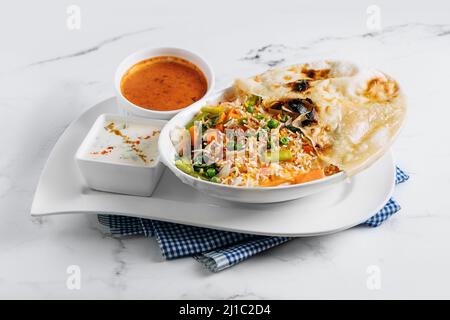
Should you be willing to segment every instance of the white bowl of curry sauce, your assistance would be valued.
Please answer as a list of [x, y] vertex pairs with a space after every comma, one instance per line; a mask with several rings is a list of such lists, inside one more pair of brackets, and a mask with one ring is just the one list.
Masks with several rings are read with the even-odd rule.
[[178, 48], [166, 47], [141, 50], [126, 57], [117, 68], [115, 76], [115, 90], [119, 107], [126, 114], [130, 114], [142, 117], [158, 119], [169, 119], [183, 109], [201, 101], [210, 93], [214, 86], [215, 81], [213, 71], [205, 59], [190, 51]]

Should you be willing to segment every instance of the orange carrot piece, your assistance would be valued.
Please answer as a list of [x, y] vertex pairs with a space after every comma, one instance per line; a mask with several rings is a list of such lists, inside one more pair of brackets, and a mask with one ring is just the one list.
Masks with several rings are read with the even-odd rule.
[[303, 151], [307, 153], [308, 154], [313, 154], [314, 150], [313, 147], [307, 144], [306, 144], [304, 145], [303, 146]]
[[212, 141], [217, 139], [217, 132], [213, 132], [211, 133], [207, 133], [206, 136], [206, 141], [208, 144]]
[[323, 170], [319, 169], [315, 169], [307, 173], [301, 173], [294, 177], [294, 183], [298, 184], [323, 178], [324, 176]]
[[240, 114], [239, 113], [236, 109], [233, 108], [229, 110], [227, 116], [227, 120], [228, 120], [232, 118], [238, 119], [240, 118]]
[[227, 116], [225, 112], [224, 112], [222, 113], [221, 113], [216, 123], [219, 124], [223, 123], [226, 119], [226, 115]]
[[290, 182], [290, 180], [285, 178], [276, 178], [274, 179], [260, 184], [260, 186], [265, 187], [270, 187], [277, 186], [281, 184]]
[[191, 145], [194, 146], [194, 127], [196, 126], [192, 126], [189, 128], [189, 132], [191, 140]]

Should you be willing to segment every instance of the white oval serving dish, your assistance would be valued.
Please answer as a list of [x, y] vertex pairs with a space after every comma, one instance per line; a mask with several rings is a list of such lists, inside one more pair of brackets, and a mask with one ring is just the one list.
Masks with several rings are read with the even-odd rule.
[[329, 188], [326, 193], [319, 193], [297, 200], [268, 204], [243, 204], [210, 197], [179, 181], [170, 170], [165, 170], [159, 183], [151, 197], [143, 197], [94, 191], [88, 187], [76, 165], [74, 155], [97, 117], [103, 113], [112, 113], [117, 110], [115, 99], [111, 98], [101, 102], [89, 109], [69, 125], [54, 147], [42, 173], [35, 194], [31, 210], [33, 216], [80, 214], [110, 214], [131, 216], [236, 232], [273, 236], [290, 236], [299, 237], [328, 234], [346, 229], [364, 222], [385, 205], [394, 192], [395, 168], [390, 151], [372, 166], [349, 180]]

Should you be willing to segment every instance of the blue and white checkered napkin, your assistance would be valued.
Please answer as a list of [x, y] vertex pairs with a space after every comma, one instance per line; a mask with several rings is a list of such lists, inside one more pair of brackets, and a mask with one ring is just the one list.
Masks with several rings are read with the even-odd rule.
[[[171, 259], [189, 256], [193, 257], [211, 271], [216, 272], [232, 266], [258, 253], [270, 249], [293, 238], [281, 237], [259, 236], [190, 226], [153, 220], [131, 217], [112, 215], [99, 215], [98, 219], [101, 224], [107, 227], [110, 234], [120, 236], [133, 236], [140, 235], [150, 237], [155, 237], [159, 244], [163, 256], [167, 259]], [[371, 218], [361, 225], [372, 227], [377, 227], [392, 215], [399, 211], [401, 207], [392, 197], [385, 206]], [[405, 181], [410, 177], [397, 166], [396, 171], [396, 185]]]

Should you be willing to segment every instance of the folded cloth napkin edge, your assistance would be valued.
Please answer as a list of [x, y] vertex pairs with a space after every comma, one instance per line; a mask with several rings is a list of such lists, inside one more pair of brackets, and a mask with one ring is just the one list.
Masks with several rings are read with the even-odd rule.
[[[241, 239], [235, 243], [229, 242], [226, 247], [218, 248], [210, 248], [202, 252], [192, 250], [192, 248], [198, 248], [198, 244], [192, 245], [192, 238], [183, 238], [184, 234], [176, 233], [179, 238], [175, 237], [171, 233], [163, 234], [164, 241], [160, 232], [159, 237], [155, 228], [155, 222], [158, 224], [166, 224], [165, 228], [172, 226], [178, 228], [196, 228], [199, 230], [206, 228], [201, 228], [170, 223], [130, 217], [125, 217], [126, 219], [139, 219], [140, 228], [135, 229], [137, 222], [132, 220], [130, 225], [123, 229], [123, 234], [128, 235], [140, 235], [144, 234], [148, 236], [155, 235], [161, 249], [163, 257], [169, 259], [187, 256], [192, 256], [209, 270], [215, 272], [228, 268], [256, 254], [288, 241], [292, 238], [285, 238], [286, 240], [277, 244], [258, 250], [251, 249], [246, 252], [246, 243], [251, 243], [257, 236], [242, 234], [248, 236], [245, 241]], [[379, 226], [390, 217], [401, 209], [400, 205], [396, 202], [394, 198], [391, 198], [382, 209], [369, 219], [362, 223], [361, 226], [375, 227]], [[396, 166], [396, 184], [404, 182], [409, 179], [409, 175]], [[121, 226], [126, 225], [126, 220], [116, 223], [109, 230], [120, 231]], [[174, 248], [169, 255], [164, 249], [168, 245], [163, 242], [168, 241]], [[154, 227], [150, 231], [146, 228], [145, 223], [150, 224]], [[209, 229], [210, 233], [213, 232], [219, 233], [224, 231]], [[103, 219], [103, 222], [107, 221], [112, 222], [113, 218]], [[282, 237], [265, 237], [271, 239], [284, 238]], [[101, 219], [99, 214], [99, 222], [102, 223]], [[186, 242], [191, 242], [187, 246]], [[178, 250], [179, 246], [183, 250]], [[178, 252], [174, 256], [173, 252]], [[191, 231], [188, 235], [192, 235]]]

